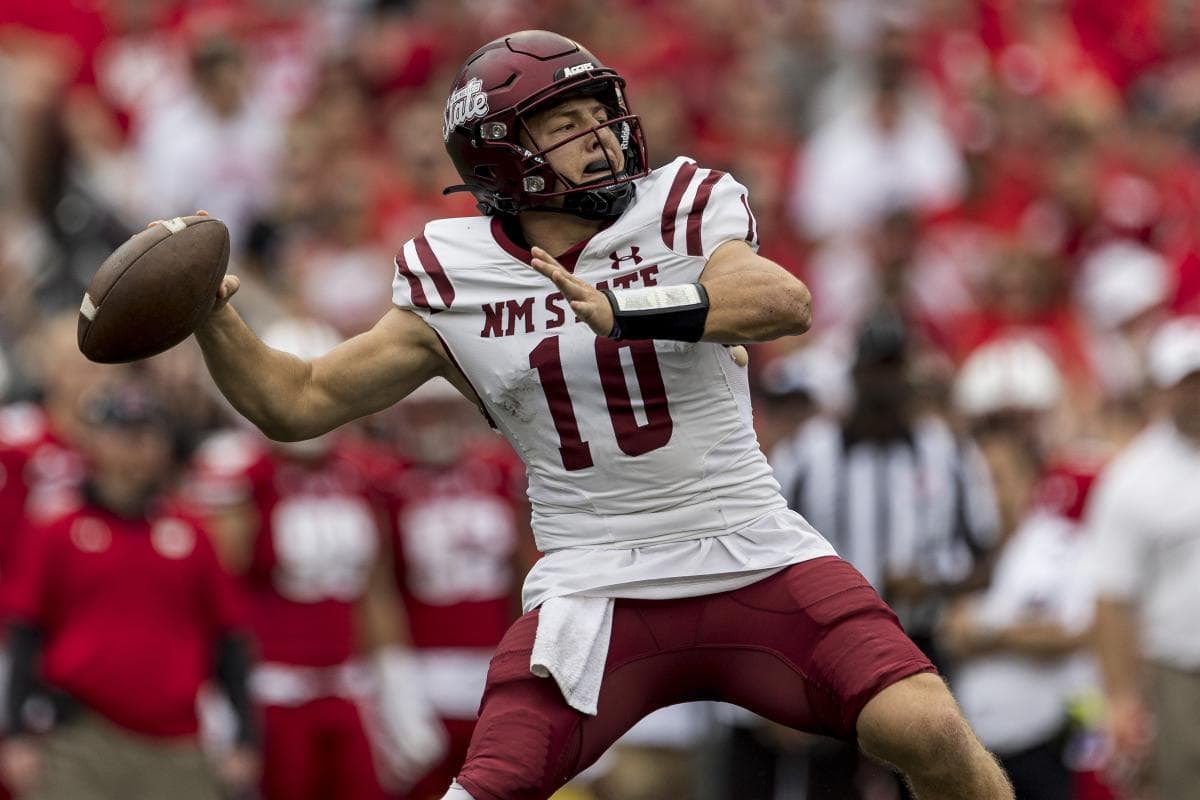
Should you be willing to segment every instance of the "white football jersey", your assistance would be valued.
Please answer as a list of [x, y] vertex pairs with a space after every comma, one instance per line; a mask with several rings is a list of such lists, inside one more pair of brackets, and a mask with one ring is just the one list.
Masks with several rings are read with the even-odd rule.
[[[616, 342], [596, 335], [576, 317], [555, 285], [528, 266], [530, 254], [508, 238], [498, 220], [483, 216], [433, 221], [397, 254], [393, 302], [422, 316], [434, 329], [482, 401], [493, 425], [505, 435], [526, 463], [536, 542], [543, 552], [582, 547], [628, 548], [732, 534], [787, 506], [753, 432], [746, 368], [736, 366], [724, 345], [661, 340]], [[744, 186], [728, 175], [681, 158], [639, 180], [635, 200], [616, 221], [558, 259], [576, 276], [596, 286], [617, 289], [697, 282], [710, 255], [726, 241], [743, 240], [756, 247], [756, 226]], [[812, 537], [825, 555], [829, 547], [797, 516], [797, 536]]]

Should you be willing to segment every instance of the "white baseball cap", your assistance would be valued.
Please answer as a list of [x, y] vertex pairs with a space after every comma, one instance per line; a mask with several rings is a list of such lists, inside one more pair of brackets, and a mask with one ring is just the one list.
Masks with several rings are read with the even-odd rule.
[[343, 340], [337, 331], [325, 322], [313, 318], [299, 317], [283, 317], [272, 322], [264, 331], [262, 338], [265, 344], [273, 348], [310, 360], [320, 357], [336, 347]]
[[822, 408], [834, 411], [844, 409], [848, 404], [851, 391], [848, 368], [849, 358], [833, 347], [824, 343], [814, 343], [773, 359], [763, 366], [760, 378], [762, 387], [768, 394], [778, 396], [793, 394], [805, 394]]
[[1167, 301], [1171, 290], [1170, 271], [1164, 257], [1139, 243], [1126, 240], [1114, 240], [1099, 247], [1085, 260], [1075, 288], [1077, 298], [1094, 326], [1107, 330], [1114, 329], [1140, 314]]
[[1175, 317], [1160, 326], [1150, 341], [1148, 348], [1148, 364], [1150, 377], [1155, 386], [1162, 388], [1172, 387], [1193, 372], [1200, 371], [1200, 315]]
[[1043, 412], [1053, 410], [1062, 395], [1062, 379], [1060, 371], [1050, 356], [1035, 342], [1022, 338], [1009, 338], [991, 342], [981, 346], [969, 356], [960, 369], [955, 382], [953, 394], [955, 405], [961, 413], [969, 417], [978, 417], [1006, 411]]

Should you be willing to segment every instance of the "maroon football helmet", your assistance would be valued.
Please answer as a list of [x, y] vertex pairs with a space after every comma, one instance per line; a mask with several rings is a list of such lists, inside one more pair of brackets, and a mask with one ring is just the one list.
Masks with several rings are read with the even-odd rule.
[[[486, 44], [468, 58], [455, 80], [446, 104], [443, 137], [449, 154], [464, 182], [445, 191], [472, 191], [483, 214], [512, 214], [528, 209], [556, 210], [593, 220], [620, 215], [634, 198], [634, 181], [648, 173], [645, 144], [639, 118], [630, 113], [624, 94], [625, 80], [577, 43], [552, 32], [532, 30], [514, 33]], [[531, 113], [578, 96], [595, 96], [608, 110], [608, 119], [549, 147], [532, 152], [521, 143], [522, 132], [529, 143], [534, 141], [525, 121]], [[583, 136], [598, 136], [601, 129], [610, 128], [623, 150], [625, 163], [620, 170], [606, 154], [609, 170], [584, 184], [574, 184], [551, 166], [546, 154]], [[549, 198], [563, 197], [562, 207], [547, 206]]]

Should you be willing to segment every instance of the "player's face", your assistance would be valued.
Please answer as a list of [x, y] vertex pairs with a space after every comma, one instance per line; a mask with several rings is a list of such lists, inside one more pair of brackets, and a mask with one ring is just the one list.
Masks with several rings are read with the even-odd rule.
[[533, 140], [524, 144], [532, 150], [551, 150], [545, 155], [552, 167], [575, 186], [611, 180], [613, 173], [620, 173], [625, 167], [624, 155], [616, 135], [610, 127], [603, 127], [584, 135], [579, 134], [607, 121], [611, 116], [609, 109], [596, 98], [581, 97], [571, 99], [551, 108], [532, 115], [525, 121]]
[[133, 490], [140, 492], [148, 491], [159, 485], [170, 469], [172, 461], [172, 443], [168, 433], [158, 426], [149, 424], [143, 425], [121, 426], [101, 424], [93, 427], [89, 449], [94, 469], [99, 474], [118, 477]]

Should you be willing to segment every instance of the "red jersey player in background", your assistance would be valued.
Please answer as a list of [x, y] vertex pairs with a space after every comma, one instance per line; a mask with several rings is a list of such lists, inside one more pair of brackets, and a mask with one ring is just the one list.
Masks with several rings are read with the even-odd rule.
[[[406, 635], [390, 567], [386, 507], [360, 454], [334, 435], [286, 446], [271, 443], [247, 431], [215, 435], [202, 449], [192, 495], [212, 514], [227, 563], [241, 579], [262, 658], [252, 677], [252, 693], [263, 711], [264, 734], [262, 794], [266, 800], [381, 800], [387, 782], [409, 783], [442, 754], [444, 736], [429, 712], [401, 642]], [[338, 344], [334, 331], [313, 321], [283, 320], [270, 329], [267, 340], [280, 349], [313, 357]]]
[[[236, 744], [220, 761], [220, 778], [236, 792], [251, 786], [258, 771], [257, 734], [248, 695], [249, 650], [231, 581], [220, 565], [204, 528], [168, 499], [178, 452], [173, 423], [149, 386], [137, 381], [101, 388], [86, 402], [88, 477], [81, 487], [62, 491], [54, 518], [23, 531], [15, 567], [3, 588], [12, 668], [5, 699], [10, 731], [0, 751], [5, 780], [19, 796], [55, 800], [98, 800], [111, 797], [171, 797], [180, 800], [217, 800], [221, 790], [198, 740], [197, 696], [204, 682], [217, 677], [236, 713]], [[44, 696], [53, 714], [36, 714], [35, 696]]]
[[36, 344], [30, 361], [42, 371], [34, 377], [41, 386], [42, 396], [39, 403], [16, 403], [0, 408], [0, 572], [10, 567], [15, 547], [14, 539], [22, 521], [28, 516], [39, 517], [47, 500], [57, 495], [61, 488], [78, 486], [84, 475], [84, 461], [76, 446], [79, 433], [78, 405], [80, 397], [96, 380], [100, 368], [82, 358], [76, 343], [77, 314], [73, 311], [47, 320], [32, 340]]
[[412, 644], [420, 669], [421, 683], [450, 736], [447, 756], [402, 797], [408, 800], [439, 798], [466, 757], [491, 658], [509, 625], [520, 613], [520, 582], [536, 554], [527, 531], [529, 517], [522, 464], [506, 443], [490, 433], [477, 409], [447, 382], [436, 378], [407, 397], [396, 409], [396, 439], [402, 462], [387, 483], [394, 506], [396, 575], [409, 620]]

